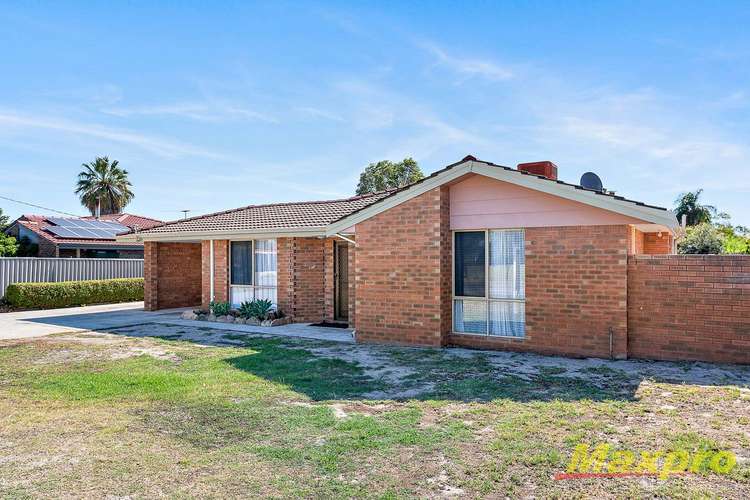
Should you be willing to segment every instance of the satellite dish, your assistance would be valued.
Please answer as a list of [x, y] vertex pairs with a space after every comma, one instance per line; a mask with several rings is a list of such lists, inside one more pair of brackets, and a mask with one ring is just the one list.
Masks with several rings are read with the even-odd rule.
[[580, 181], [580, 185], [585, 188], [601, 192], [603, 191], [603, 187], [602, 182], [598, 175], [592, 172], [587, 172], [582, 175]]

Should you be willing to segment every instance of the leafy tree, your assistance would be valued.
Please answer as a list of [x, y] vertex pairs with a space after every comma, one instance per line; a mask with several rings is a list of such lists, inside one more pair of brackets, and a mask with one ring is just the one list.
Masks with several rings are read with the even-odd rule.
[[747, 228], [740, 226], [733, 226], [730, 224], [720, 224], [716, 226], [722, 237], [722, 253], [729, 254], [750, 254], [750, 239], [747, 235], [748, 233]]
[[0, 209], [0, 231], [2, 231], [7, 228], [7, 227], [9, 223], [9, 217], [3, 213], [3, 211], [1, 207]]
[[357, 195], [372, 193], [395, 188], [402, 187], [422, 179], [424, 175], [420, 168], [415, 160], [410, 157], [396, 163], [386, 160], [380, 161], [376, 163], [370, 163], [361, 174], [356, 191]]
[[718, 254], [722, 252], [723, 246], [723, 240], [721, 232], [713, 225], [707, 222], [704, 222], [687, 229], [685, 236], [678, 242], [678, 253], [683, 254]]
[[678, 221], [682, 222], [682, 216], [686, 214], [686, 226], [694, 226], [703, 223], [711, 223], [714, 217], [729, 218], [725, 213], [718, 213], [717, 209], [713, 206], [709, 205], [702, 205], [699, 200], [703, 190], [699, 188], [697, 191], [684, 193], [675, 201], [676, 206], [675, 211]]
[[117, 160], [110, 161], [108, 156], [96, 158], [93, 162], [82, 164], [83, 170], [78, 176], [77, 186], [75, 193], [79, 195], [82, 204], [89, 210], [92, 215], [96, 215], [98, 206], [101, 214], [107, 214], [120, 213], [127, 204], [134, 198], [134, 193], [129, 189], [132, 185], [128, 179], [128, 172], [120, 167]]
[[15, 256], [17, 251], [18, 246], [15, 238], [7, 235], [3, 233], [0, 233], [0, 257], [4, 257]]

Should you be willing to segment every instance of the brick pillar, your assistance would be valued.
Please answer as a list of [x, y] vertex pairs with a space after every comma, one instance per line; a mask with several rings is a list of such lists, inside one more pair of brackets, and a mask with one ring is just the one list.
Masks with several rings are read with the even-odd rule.
[[335, 248], [336, 242], [334, 238], [327, 238], [324, 242], [324, 287], [323, 291], [324, 299], [324, 319], [328, 321], [333, 321], [335, 314], [334, 307], [335, 309], [335, 282], [334, 284], [335, 276]]
[[144, 245], [144, 309], [148, 311], [154, 311], [158, 309], [158, 247], [156, 242], [146, 241]]
[[[218, 302], [229, 301], [229, 240], [213, 240], [214, 246], [214, 300]], [[202, 306], [204, 308], [208, 308], [210, 301], [210, 277], [211, 273], [210, 262], [210, 240], [205, 240], [201, 242]]]
[[[349, 295], [348, 308], [348, 320], [350, 328], [354, 328], [356, 319], [356, 275], [355, 271], [356, 263], [355, 261], [356, 257], [356, 245], [352, 245], [350, 244], [348, 248], [348, 291]], [[355, 239], [354, 234], [349, 238]]]
[[441, 186], [440, 197], [440, 226], [439, 230], [440, 246], [441, 306], [441, 345], [446, 345], [452, 330], [452, 282], [453, 278], [452, 274], [453, 270], [452, 259], [452, 233], [450, 227], [450, 188], [447, 186]]
[[293, 238], [277, 238], [277, 306], [286, 314], [291, 316], [294, 308], [293, 299]]

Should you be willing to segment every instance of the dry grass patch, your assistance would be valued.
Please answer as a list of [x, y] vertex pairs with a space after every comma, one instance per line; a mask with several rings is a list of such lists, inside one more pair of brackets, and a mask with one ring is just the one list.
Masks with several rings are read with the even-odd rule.
[[[750, 377], [746, 368], [692, 364], [568, 360], [529, 355], [335, 344], [301, 339], [275, 338], [165, 325], [147, 325], [95, 334], [69, 335], [6, 343], [0, 348], [0, 495], [7, 497], [227, 497], [250, 496], [277, 497], [613, 497], [656, 496], [749, 498], [750, 494]], [[607, 442], [619, 449], [731, 450], [739, 457], [737, 467], [726, 477], [707, 472], [660, 481], [654, 478], [553, 480], [554, 473], [563, 472], [576, 444]]]

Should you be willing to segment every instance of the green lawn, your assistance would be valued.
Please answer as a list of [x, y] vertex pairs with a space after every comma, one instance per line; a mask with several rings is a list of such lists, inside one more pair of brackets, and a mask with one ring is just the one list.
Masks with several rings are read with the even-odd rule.
[[[581, 361], [516, 354], [349, 345], [299, 339], [248, 337], [209, 329], [162, 325], [144, 325], [111, 332], [118, 335], [81, 334], [5, 343], [0, 348], [0, 496], [9, 498], [82, 496], [175, 497], [428, 497], [461, 495], [473, 497], [630, 497], [637, 496], [750, 498], [750, 371], [746, 368], [687, 364]], [[739, 463], [725, 476], [702, 467], [701, 472], [660, 480], [655, 477], [554, 480], [554, 474], [564, 472], [576, 445], [603, 443], [628, 450], [731, 450]]]

